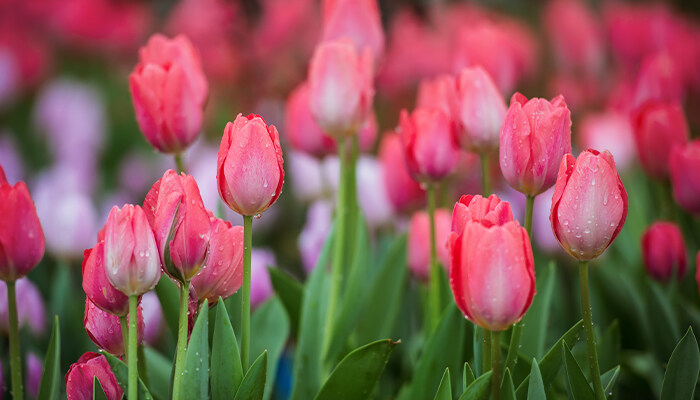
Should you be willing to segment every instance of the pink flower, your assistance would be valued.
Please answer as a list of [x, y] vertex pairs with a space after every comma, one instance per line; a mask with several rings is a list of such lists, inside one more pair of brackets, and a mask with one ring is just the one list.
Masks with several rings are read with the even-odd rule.
[[85, 250], [82, 266], [82, 286], [88, 299], [102, 310], [117, 316], [125, 316], [128, 312], [128, 297], [114, 287], [109, 280], [105, 269], [104, 248], [104, 241], [99, 241], [94, 248]]
[[513, 221], [513, 215], [509, 203], [501, 200], [497, 195], [493, 194], [486, 198], [479, 195], [463, 195], [455, 205], [452, 216], [451, 231], [460, 234], [464, 231], [466, 224], [470, 222], [477, 222], [482, 224], [487, 227], [495, 225], [502, 225], [509, 221]]
[[458, 104], [457, 83], [452, 75], [443, 74], [436, 77], [424, 79], [419, 84], [416, 100], [416, 107], [421, 108], [434, 108], [442, 111], [453, 120], [458, 109]]
[[[429, 215], [423, 211], [418, 211], [412, 216], [408, 233], [407, 256], [407, 263], [412, 273], [418, 278], [424, 281], [428, 281], [430, 274], [430, 251], [431, 246], [430, 235], [430, 224]], [[447, 248], [447, 240], [450, 233], [450, 216], [448, 211], [444, 209], [436, 209], [435, 214], [436, 246], [438, 259], [444, 268], [447, 268], [449, 260]]]
[[642, 253], [645, 267], [650, 276], [657, 280], [666, 282], [675, 277], [679, 282], [685, 276], [687, 269], [687, 258], [685, 245], [681, 231], [676, 224], [662, 221], [653, 223], [644, 233], [641, 240]]
[[306, 272], [311, 273], [315, 267], [332, 225], [333, 209], [333, 204], [327, 201], [319, 200], [310, 205], [307, 211], [306, 217], [306, 221], [297, 241], [302, 263]]
[[273, 294], [273, 290], [269, 275], [268, 267], [275, 267], [277, 263], [274, 255], [271, 251], [263, 249], [253, 249], [251, 255], [251, 307], [255, 308], [265, 302]]
[[118, 400], [122, 398], [123, 392], [116, 378], [112, 372], [109, 364], [104, 356], [93, 352], [87, 352], [80, 357], [75, 363], [71, 365], [65, 377], [66, 390], [68, 400], [88, 400], [93, 398], [93, 384], [95, 376], [99, 380], [108, 400]]
[[669, 103], [649, 102], [637, 110], [633, 116], [633, 123], [637, 152], [644, 171], [654, 179], [666, 179], [669, 175], [669, 160], [671, 151], [674, 145], [684, 145], [689, 139], [689, 131], [683, 111], [678, 103]]
[[633, 102], [635, 107], [641, 106], [648, 102], [682, 102], [684, 98], [684, 94], [683, 77], [673, 59], [665, 53], [661, 53], [648, 57], [644, 60], [637, 76]]
[[578, 144], [580, 148], [600, 148], [607, 149], [614, 156], [618, 170], [625, 170], [630, 167], [636, 156], [634, 137], [631, 124], [629, 118], [619, 112], [613, 111], [608, 111], [603, 113], [589, 114], [585, 115], [579, 124], [578, 139]]
[[382, 171], [383, 179], [389, 200], [395, 211], [400, 213], [418, 209], [424, 204], [426, 197], [426, 192], [411, 176], [408, 170], [400, 136], [393, 132], [389, 132], [384, 134], [379, 147], [379, 159], [382, 164]]
[[318, 157], [333, 153], [335, 149], [335, 140], [326, 134], [316, 122], [310, 110], [310, 91], [307, 83], [302, 83], [294, 89], [287, 100], [285, 114], [285, 130], [286, 136], [293, 148], [299, 151]]
[[[125, 347], [119, 317], [104, 311], [99, 308], [87, 298], [86, 300], [84, 318], [84, 327], [89, 337], [98, 347], [111, 354], [118, 356], [125, 354]], [[143, 341], [144, 323], [141, 306], [137, 310], [137, 322], [138, 340], [139, 344]]]
[[332, 41], [344, 38], [350, 39], [357, 49], [370, 48], [375, 60], [380, 60], [384, 49], [384, 37], [377, 0], [323, 0], [323, 24], [322, 41]]
[[673, 191], [676, 202], [688, 212], [693, 213], [700, 213], [700, 172], [700, 140], [695, 140], [683, 145], [677, 145], [672, 148], [670, 158], [670, 173], [673, 186]]

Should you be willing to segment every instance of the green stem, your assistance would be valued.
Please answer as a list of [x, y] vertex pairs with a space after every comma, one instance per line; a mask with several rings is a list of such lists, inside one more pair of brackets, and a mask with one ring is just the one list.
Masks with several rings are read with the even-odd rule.
[[492, 358], [492, 339], [490, 334], [488, 330], [482, 328], [478, 328], [483, 330], [483, 357], [482, 364], [483, 362], [482, 374], [491, 369], [492, 363], [491, 356]]
[[526, 213], [525, 215], [524, 226], [528, 233], [531, 238], [532, 236], [532, 230], [533, 212], [535, 196], [526, 195]]
[[500, 331], [491, 331], [492, 343], [491, 355], [492, 363], [492, 374], [491, 378], [492, 388], [492, 400], [501, 400], [501, 390], [502, 373], [500, 337], [501, 333]]
[[589, 367], [596, 399], [599, 400], [605, 400], [605, 397], [601, 379], [594, 333], [592, 317], [592, 311], [590, 303], [588, 275], [588, 261], [580, 261], [580, 281], [581, 303], [587, 347]]
[[181, 386], [180, 381], [184, 371], [184, 367], [187, 344], [189, 304], [189, 295], [190, 285], [189, 281], [180, 283], [180, 306], [179, 313], [178, 336], [175, 365], [175, 370], [173, 382], [173, 399], [178, 400], [180, 397]]
[[488, 164], [488, 157], [485, 152], [480, 154], [480, 158], [482, 171], [482, 188], [484, 197], [488, 197], [490, 193], [489, 177]]
[[186, 173], [186, 168], [185, 170], [184, 162], [182, 157], [182, 153], [176, 153], [174, 156], [176, 166], [178, 174], [179, 173]]
[[252, 240], [252, 226], [253, 216], [244, 216], [244, 261], [243, 280], [242, 297], [241, 320], [241, 360], [244, 374], [248, 370], [249, 362], [250, 340], [250, 313], [251, 303], [250, 299], [251, 293], [251, 262]]
[[431, 184], [427, 190], [428, 210], [430, 230], [430, 284], [429, 301], [431, 313], [430, 323], [429, 327], [431, 331], [435, 329], [439, 322], [441, 310], [441, 300], [440, 273], [437, 258], [436, 231], [435, 222], [435, 210], [436, 206], [435, 193], [435, 186]]
[[[127, 353], [128, 335], [128, 329], [127, 320], [126, 316], [120, 316], [119, 318], [122, 335], [125, 353]], [[127, 358], [128, 360], [128, 354], [126, 354]]]
[[9, 334], [10, 350], [10, 362], [13, 400], [23, 400], [23, 390], [22, 371], [20, 347], [18, 328], [18, 321], [16, 299], [15, 281], [7, 281], [7, 290], [9, 310], [9, 320], [10, 330]]
[[137, 306], [138, 296], [132, 294], [129, 298], [129, 319], [128, 317], [129, 335], [127, 356], [128, 370], [128, 399], [138, 399], [138, 376], [137, 353]]

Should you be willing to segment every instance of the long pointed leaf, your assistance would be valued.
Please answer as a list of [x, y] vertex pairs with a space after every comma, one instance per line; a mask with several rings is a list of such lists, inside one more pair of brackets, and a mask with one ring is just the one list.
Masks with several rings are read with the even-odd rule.
[[491, 376], [492, 372], [488, 371], [475, 380], [472, 384], [468, 386], [464, 393], [459, 397], [459, 400], [487, 400], [491, 392]]
[[700, 353], [698, 349], [698, 343], [691, 327], [680, 341], [674, 350], [669, 360], [662, 387], [661, 396], [661, 400], [684, 400], [693, 398], [696, 385], [700, 371]]
[[45, 358], [37, 400], [55, 400], [59, 398], [60, 388], [63, 382], [61, 378], [60, 369], [60, 350], [61, 346], [59, 317], [55, 315], [54, 323]]
[[234, 397], [243, 379], [243, 371], [237, 342], [232, 325], [227, 312], [224, 302], [220, 299], [217, 305], [216, 316], [212, 346], [211, 365], [211, 392], [213, 400], [223, 400], [230, 399]]
[[264, 395], [266, 378], [267, 362], [267, 353], [265, 350], [255, 361], [251, 366], [243, 379], [234, 399], [235, 400], [262, 400]]
[[527, 400], [546, 400], [546, 393], [544, 385], [537, 360], [533, 358], [531, 366], [530, 378], [529, 383], [527, 396]]
[[103, 388], [97, 376], [94, 376], [93, 381], [93, 397], [92, 395], [93, 400], [108, 400]]
[[256, 333], [251, 339], [251, 350], [252, 354], [259, 354], [266, 350], [267, 352], [267, 371], [266, 388], [264, 399], [269, 399], [272, 393], [275, 380], [278, 362], [283, 350], [289, 334], [289, 322], [287, 314], [280, 300], [275, 296], [269, 300], [254, 312], [251, 321], [251, 331]]
[[[101, 353], [105, 356], [117, 381], [122, 388], [125, 394], [128, 392], [128, 368], [126, 364], [114, 356], [106, 352]], [[153, 400], [152, 396], [141, 379], [139, 377], [138, 382], [138, 400]]]
[[567, 344], [563, 342], [562, 347], [563, 357], [570, 387], [570, 396], [575, 400], [594, 400], [595, 398], [593, 390], [587, 381], [580, 367], [571, 352]]
[[209, 396], [209, 340], [208, 327], [209, 323], [208, 312], [208, 303], [206, 299], [202, 305], [191, 333], [186, 352], [183, 374], [180, 380], [181, 384], [181, 393], [184, 399], [207, 399]]
[[450, 377], [449, 368], [446, 368], [442, 378], [436, 394], [433, 400], [452, 400], [452, 395], [451, 382]]
[[282, 303], [289, 318], [290, 332], [292, 336], [297, 337], [298, 333], [302, 305], [303, 293], [304, 290], [302, 284], [300, 283], [291, 276], [279, 268], [268, 268], [271, 282], [276, 294]]

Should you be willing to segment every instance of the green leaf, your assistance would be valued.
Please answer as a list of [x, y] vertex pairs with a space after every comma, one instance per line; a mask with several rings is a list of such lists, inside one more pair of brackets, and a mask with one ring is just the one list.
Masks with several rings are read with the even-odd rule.
[[684, 400], [693, 398], [695, 389], [700, 371], [700, 354], [697, 341], [691, 326], [677, 345], [672, 354], [669, 360], [663, 382], [661, 394], [661, 400]]
[[180, 392], [183, 398], [188, 399], [207, 399], [209, 395], [209, 341], [208, 326], [209, 322], [208, 313], [208, 301], [205, 300], [201, 306], [195, 323], [191, 333], [186, 352], [183, 374], [180, 380], [181, 384]]
[[527, 395], [527, 400], [546, 400], [546, 393], [544, 385], [537, 360], [533, 358], [531, 366], [530, 378], [529, 383]]
[[282, 353], [289, 334], [290, 327], [288, 317], [280, 300], [275, 296], [267, 301], [253, 313], [251, 321], [251, 332], [256, 332], [251, 338], [251, 354], [260, 354], [266, 350], [267, 354], [266, 388], [264, 399], [269, 399], [272, 393], [275, 380], [278, 361]]
[[530, 308], [523, 318], [523, 327], [521, 339], [521, 347], [520, 352], [530, 358], [534, 357], [538, 358], [543, 356], [545, 348], [545, 341], [547, 337], [547, 328], [556, 280], [556, 265], [552, 260], [542, 272], [537, 276], [537, 294], [534, 298]]
[[265, 388], [267, 364], [267, 353], [265, 350], [255, 361], [248, 371], [243, 379], [234, 399], [235, 400], [262, 400], [264, 394]]
[[468, 362], [464, 362], [463, 377], [463, 391], [466, 391], [466, 388], [476, 379], [474, 373], [471, 368]]
[[615, 366], [620, 364], [620, 351], [621, 345], [620, 332], [620, 328], [617, 320], [614, 320], [606, 330], [599, 341], [598, 344], [599, 363], [600, 369], [606, 371], [615, 367]]
[[488, 371], [475, 380], [472, 384], [469, 385], [465, 391], [459, 398], [459, 400], [487, 400], [491, 392], [491, 376], [492, 372]]
[[505, 373], [501, 386], [501, 396], [502, 400], [516, 400], [516, 396], [515, 389], [510, 371], [507, 367]]
[[156, 350], [147, 346], [141, 346], [143, 349], [143, 357], [145, 362], [147, 379], [148, 383], [148, 388], [155, 400], [167, 400], [169, 396], [171, 373], [172, 365], [172, 361], [161, 354]]
[[[121, 387], [125, 394], [128, 392], [128, 369], [127, 365], [116, 357], [106, 352], [101, 353], [105, 356], [117, 381]], [[138, 382], [138, 400], [153, 400], [152, 396], [141, 379], [139, 377]]]
[[452, 400], [451, 384], [450, 377], [449, 368], [446, 368], [441, 380], [440, 385], [434, 398], [434, 400]]
[[475, 376], [481, 376], [481, 369], [483, 365], [484, 335], [484, 329], [475, 325], [472, 344], [473, 350], [473, 360], [474, 370]]
[[243, 379], [243, 373], [239, 350], [235, 334], [224, 303], [220, 298], [219, 300], [216, 312], [216, 319], [212, 344], [211, 365], [211, 394], [213, 400], [219, 400], [232, 399], [235, 395]]
[[94, 376], [93, 381], [93, 397], [92, 395], [93, 400], [108, 400], [103, 388], [98, 379], [97, 376]]
[[290, 329], [292, 336], [297, 337], [299, 332], [299, 322], [301, 313], [303, 293], [303, 286], [295, 279], [287, 273], [279, 268], [268, 268], [269, 273], [272, 285], [278, 297], [282, 303], [289, 319]]
[[155, 288], [156, 293], [160, 302], [166, 322], [174, 340], [177, 341], [177, 337], [179, 318], [179, 304], [180, 298], [179, 290], [171, 279], [165, 274], [163, 274]]
[[602, 384], [604, 388], [604, 392], [607, 396], [611, 396], [613, 392], [613, 388], [620, 371], [620, 367], [619, 365], [611, 369], [604, 373], [601, 377]]
[[672, 353], [675, 344], [680, 337], [679, 324], [670, 301], [656, 282], [650, 280], [648, 285], [650, 294], [647, 297], [647, 305], [646, 314], [654, 316], [654, 321], [649, 324], [653, 335], [652, 345], [659, 359], [664, 360]]
[[45, 355], [45, 359], [37, 399], [40, 400], [53, 400], [58, 399], [63, 382], [60, 369], [60, 352], [61, 346], [59, 317], [55, 315], [54, 323], [51, 334], [47, 351]]
[[563, 342], [562, 347], [562, 351], [570, 389], [569, 391], [570, 397], [576, 400], [594, 400], [595, 398], [593, 390], [587, 381], [580, 367], [571, 352], [567, 344]]
[[315, 398], [317, 400], [364, 400], [369, 398], [381, 375], [395, 346], [399, 343], [387, 339], [371, 343], [354, 350], [344, 357], [330, 375]]

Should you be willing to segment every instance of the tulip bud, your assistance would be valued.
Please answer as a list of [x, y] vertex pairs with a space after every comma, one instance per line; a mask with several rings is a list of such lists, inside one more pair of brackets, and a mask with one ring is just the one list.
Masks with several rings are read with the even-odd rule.
[[143, 209], [137, 205], [126, 204], [120, 209], [115, 206], [111, 211], [105, 229], [104, 249], [105, 267], [108, 279], [116, 289], [128, 296], [140, 295], [154, 288], [162, 274], [155, 237]]
[[93, 386], [95, 376], [99, 380], [101, 385], [108, 400], [118, 400], [122, 398], [123, 391], [116, 379], [105, 356], [92, 352], [87, 352], [80, 357], [75, 363], [71, 365], [65, 377], [66, 392], [68, 400], [88, 400], [93, 398]]
[[211, 216], [212, 226], [212, 233], [209, 254], [200, 272], [193, 278], [191, 282], [195, 289], [199, 302], [207, 299], [210, 305], [215, 304], [219, 298], [226, 299], [235, 293], [242, 286], [243, 278], [243, 226], [233, 226], [228, 222]]
[[43, 231], [33, 202], [25, 183], [20, 181], [13, 186], [7, 182], [4, 172], [0, 166], [0, 215], [2, 219], [0, 226], [0, 280], [7, 281], [14, 281], [26, 275], [37, 265], [44, 255], [45, 243]]
[[670, 170], [673, 187], [674, 196], [678, 204], [688, 212], [693, 213], [700, 213], [700, 172], [700, 140], [694, 140], [682, 146], [674, 146], [671, 152], [670, 159]]
[[571, 152], [571, 123], [570, 112], [563, 97], [559, 96], [549, 101], [539, 98], [527, 99], [519, 92], [512, 96], [510, 106], [506, 114], [500, 137], [500, 167], [506, 181], [515, 189], [526, 195], [535, 196], [545, 191], [556, 182], [558, 165], [564, 155]]
[[[427, 281], [430, 275], [430, 249], [431, 245], [430, 236], [430, 222], [429, 215], [423, 211], [418, 211], [412, 216], [408, 233], [407, 258], [407, 263], [412, 273], [420, 280]], [[450, 231], [450, 216], [448, 211], [444, 209], [437, 209], [435, 212], [435, 224], [437, 256], [443, 267], [447, 268], [449, 260], [446, 244]]]
[[459, 124], [457, 135], [458, 142], [463, 150], [481, 153], [488, 152], [498, 147], [500, 134], [506, 111], [505, 102], [501, 93], [487, 72], [481, 66], [466, 68], [460, 74], [457, 81], [457, 97], [455, 117]]
[[373, 87], [372, 56], [368, 49], [359, 53], [353, 44], [349, 40], [342, 39], [337, 41], [321, 43], [315, 50], [309, 66], [308, 79], [310, 90], [309, 100], [311, 112], [319, 126], [329, 135], [337, 139], [355, 134], [367, 117], [371, 108], [374, 91]]
[[588, 7], [586, 3], [581, 1], [559, 0], [548, 1], [542, 13], [544, 26], [553, 51], [554, 59], [559, 68], [572, 72], [579, 72], [588, 75], [594, 75], [600, 72], [605, 60], [605, 49], [603, 41], [603, 31], [598, 19]]
[[160, 259], [167, 273], [174, 279], [181, 281], [188, 281], [199, 271], [205, 260], [209, 246], [211, 230], [211, 223], [207, 211], [204, 207], [197, 183], [192, 176], [184, 174], [178, 175], [174, 170], [167, 170], [161, 179], [156, 182], [148, 192], [144, 201], [144, 212], [154, 232]]
[[107, 312], [119, 316], [125, 316], [128, 312], [128, 297], [114, 287], [108, 279], [105, 268], [104, 249], [104, 242], [102, 240], [92, 249], [85, 250], [82, 266], [82, 275], [83, 273], [82, 285], [87, 297], [97, 306]]
[[430, 79], [425, 79], [420, 82], [416, 97], [416, 108], [434, 108], [442, 110], [451, 120], [456, 111], [458, 102], [457, 86], [455, 80], [452, 76], [446, 74]]
[[270, 279], [268, 267], [273, 267], [277, 265], [274, 253], [268, 250], [260, 249], [253, 249], [251, 253], [251, 307], [255, 308], [266, 301], [273, 293], [273, 288]]
[[597, 257], [612, 243], [622, 229], [627, 215], [628, 203], [627, 194], [617, 172], [613, 157], [607, 150], [601, 153], [595, 150], [590, 149], [581, 153], [577, 159], [569, 153], [562, 159], [553, 196], [550, 217], [553, 233], [562, 247], [575, 258], [581, 261], [587, 261]]
[[322, 41], [330, 41], [348, 37], [358, 49], [370, 48], [375, 59], [380, 59], [384, 49], [384, 37], [377, 0], [323, 0], [323, 24]]
[[411, 176], [408, 171], [402, 144], [400, 138], [396, 133], [388, 132], [383, 137], [379, 147], [379, 159], [382, 164], [383, 179], [386, 189], [388, 197], [395, 211], [400, 212], [405, 212], [420, 208], [425, 204], [426, 192]]
[[252, 114], [246, 117], [239, 114], [233, 123], [229, 122], [226, 126], [219, 151], [217, 165], [217, 180], [219, 193], [223, 201], [234, 211], [245, 216], [251, 216], [259, 214], [268, 209], [277, 199], [281, 192], [284, 179], [283, 159], [277, 129], [272, 125], [268, 126], [260, 116]]
[[669, 161], [671, 150], [674, 145], [681, 145], [689, 141], [689, 132], [684, 114], [679, 104], [671, 103], [649, 102], [634, 113], [633, 124], [638, 155], [644, 171], [654, 179], [666, 179], [669, 174]]
[[454, 127], [448, 115], [439, 109], [417, 108], [410, 116], [406, 110], [402, 110], [400, 117], [400, 133], [403, 145], [406, 162], [409, 171], [414, 180], [423, 183], [429, 183], [439, 181], [454, 171], [460, 156], [460, 150], [457, 146], [454, 139]]
[[641, 240], [642, 252], [645, 267], [650, 276], [660, 281], [667, 282], [673, 277], [680, 280], [685, 276], [687, 269], [687, 259], [684, 240], [681, 232], [676, 224], [669, 222], [656, 222], [649, 227], [644, 233]]
[[[84, 323], [84, 327], [90, 338], [98, 347], [116, 356], [120, 356], [125, 354], [125, 349], [119, 317], [104, 311], [99, 308], [87, 298], [85, 304]], [[139, 306], [137, 313], [138, 317], [137, 321], [138, 339], [140, 344], [143, 340], [144, 324], [141, 306]]]
[[633, 101], [634, 106], [638, 107], [643, 105], [648, 102], [682, 102], [684, 97], [684, 89], [682, 73], [668, 54], [663, 53], [659, 53], [645, 59], [641, 64], [637, 77]]
[[470, 222], [478, 222], [488, 227], [495, 225], [502, 225], [509, 221], [513, 221], [513, 214], [510, 205], [507, 201], [502, 201], [497, 195], [493, 194], [485, 198], [480, 195], [463, 195], [455, 205], [452, 216], [452, 220], [451, 231], [460, 234], [464, 231], [465, 225]]
[[492, 331], [503, 331], [521, 319], [531, 304], [535, 291], [534, 263], [530, 241], [527, 231], [519, 225], [517, 221], [508, 221], [501, 225], [489, 225], [482, 222], [467, 222], [461, 234], [451, 232], [448, 243], [450, 256], [450, 284], [456, 303], [465, 316], [479, 326]]
[[197, 137], [201, 128], [203, 109], [208, 93], [208, 87], [197, 52], [187, 37], [182, 34], [171, 40], [157, 33], [150, 38], [148, 44], [139, 50], [139, 62], [130, 76], [130, 88], [137, 121], [147, 140], [159, 151], [166, 153], [179, 153], [189, 146]]

